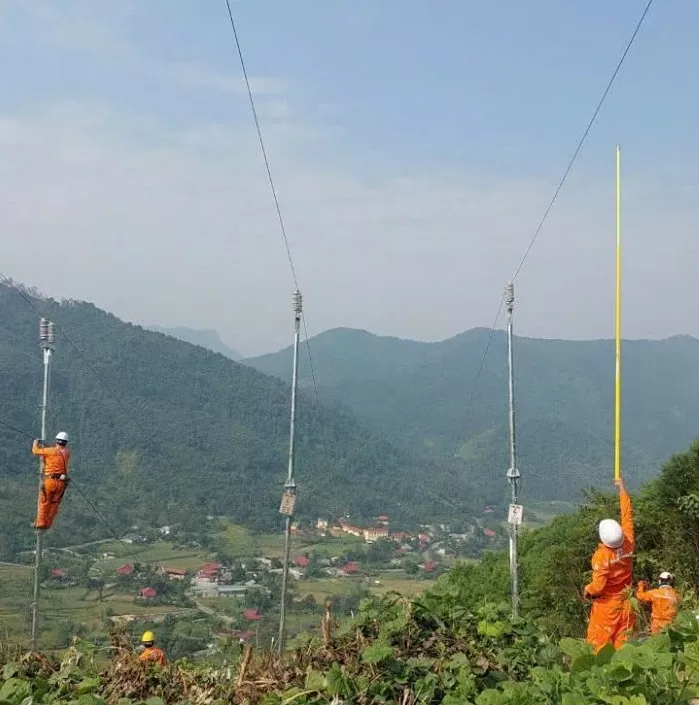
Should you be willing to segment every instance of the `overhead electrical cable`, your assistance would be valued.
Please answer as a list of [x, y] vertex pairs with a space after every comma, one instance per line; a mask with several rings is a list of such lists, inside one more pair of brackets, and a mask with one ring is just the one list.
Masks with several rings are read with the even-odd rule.
[[[521, 272], [534, 247], [545, 224], [562, 190], [593, 127], [625, 61], [642, 27], [654, 0], [648, 0], [620, 57], [606, 85], [567, 165], [542, 216], [510, 281], [514, 282]], [[494, 322], [491, 327], [483, 355], [470, 387], [470, 391], [467, 397], [465, 418], [467, 418], [474, 401], [476, 389], [480, 380], [502, 310], [504, 294], [500, 300]], [[450, 473], [462, 443], [465, 430], [465, 425], [461, 424], [454, 450], [449, 459], [446, 475]]]

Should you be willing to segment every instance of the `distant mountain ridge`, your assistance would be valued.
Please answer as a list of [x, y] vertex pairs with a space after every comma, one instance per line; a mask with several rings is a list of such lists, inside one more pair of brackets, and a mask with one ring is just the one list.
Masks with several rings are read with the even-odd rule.
[[[282, 529], [282, 519], [278, 513], [287, 467], [290, 389], [284, 382], [198, 346], [127, 323], [89, 303], [77, 301], [58, 302], [24, 289], [25, 299], [11, 287], [0, 285], [0, 495], [0, 557], [31, 546], [33, 533], [28, 529], [36, 508], [36, 464], [31, 455], [31, 439], [38, 431], [42, 368], [37, 339], [39, 311], [57, 324], [57, 342], [52, 364], [48, 419], [49, 434], [67, 429], [73, 449], [72, 485], [51, 536], [52, 545], [65, 545], [104, 536], [109, 530], [87, 505], [77, 487], [87, 493], [112, 528], [121, 532], [131, 526], [185, 525], [205, 532], [206, 515], [222, 515], [254, 529]], [[382, 513], [415, 524], [425, 517], [467, 512], [472, 493], [453, 487], [440, 495], [461, 497], [455, 511], [441, 498], [424, 468], [343, 410], [317, 407], [313, 398], [301, 393], [297, 412], [296, 481], [298, 485], [297, 516], [306, 519], [349, 514], [361, 521]]]
[[234, 361], [240, 361], [243, 357], [238, 351], [230, 347], [222, 341], [219, 332], [214, 329], [194, 329], [187, 327], [162, 327], [155, 325], [146, 326], [147, 330], [160, 333], [196, 345], [203, 347], [212, 351], [223, 355]]
[[[466, 474], [468, 481], [480, 482], [481, 488], [494, 493], [501, 487], [508, 462], [507, 383], [506, 335], [496, 330], [475, 390], [472, 386], [491, 332], [486, 329], [473, 329], [439, 342], [422, 342], [379, 336], [361, 330], [337, 328], [316, 336], [310, 341], [320, 399], [335, 401], [409, 451], [434, 461], [452, 475]], [[614, 351], [612, 340], [576, 341], [515, 338], [516, 396], [519, 456], [524, 492], [543, 499], [572, 500], [580, 489], [590, 484], [608, 487], [612, 462]], [[655, 474], [661, 462], [699, 436], [699, 340], [686, 334], [659, 341], [642, 340], [624, 341], [622, 352], [622, 462], [631, 483], [638, 483]], [[291, 368], [291, 348], [243, 361], [287, 381]], [[308, 361], [304, 355], [299, 368], [303, 385], [310, 384]]]

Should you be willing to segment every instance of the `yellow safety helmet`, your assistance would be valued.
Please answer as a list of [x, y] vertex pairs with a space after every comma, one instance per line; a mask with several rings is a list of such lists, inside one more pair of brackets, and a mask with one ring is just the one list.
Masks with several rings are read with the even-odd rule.
[[145, 631], [141, 639], [141, 643], [145, 643], [154, 642], [155, 640], [155, 636], [153, 632], [151, 631]]

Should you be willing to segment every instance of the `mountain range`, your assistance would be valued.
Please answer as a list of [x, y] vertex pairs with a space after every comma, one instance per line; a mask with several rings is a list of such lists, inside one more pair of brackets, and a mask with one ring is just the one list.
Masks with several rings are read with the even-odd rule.
[[[320, 400], [342, 406], [412, 455], [436, 463], [438, 475], [464, 475], [494, 501], [502, 498], [503, 477], [509, 465], [507, 346], [505, 332], [474, 329], [440, 342], [430, 343], [374, 335], [362, 330], [339, 328], [317, 335], [309, 341]], [[613, 472], [614, 347], [613, 340], [571, 341], [515, 337], [514, 348], [518, 460], [525, 499], [569, 500], [579, 497], [579, 491], [589, 485], [608, 486]], [[687, 446], [699, 433], [699, 341], [687, 335], [667, 339], [623, 341], [622, 350], [622, 468], [632, 486], [655, 475], [661, 463], [672, 453]], [[290, 378], [292, 348], [244, 361], [260, 370], [286, 380]], [[300, 356], [300, 383], [307, 389], [312, 383], [307, 355]]]
[[194, 329], [187, 327], [176, 327], [168, 328], [155, 325], [151, 325], [146, 327], [150, 331], [157, 332], [207, 349], [225, 356], [232, 360], [239, 361], [242, 357], [240, 353], [227, 345], [221, 338], [219, 332], [213, 329]]
[[[0, 557], [31, 545], [36, 492], [37, 461], [30, 455], [31, 439], [38, 435], [42, 372], [41, 355], [37, 338], [39, 316], [45, 316], [57, 324], [57, 342], [52, 364], [48, 420], [49, 439], [59, 430], [69, 431], [73, 452], [72, 480], [50, 540], [56, 545], [89, 540], [136, 525], [157, 526], [182, 522], [204, 528], [207, 515], [225, 515], [254, 529], [282, 529], [282, 519], [278, 511], [287, 470], [290, 394], [289, 384], [203, 348], [122, 321], [88, 302], [50, 300], [32, 290], [0, 285]], [[424, 468], [344, 410], [317, 407], [313, 397], [302, 393], [298, 402], [296, 470], [298, 489], [297, 513], [302, 517], [349, 515], [359, 521], [387, 512], [400, 521], [416, 522], [425, 517], [467, 511], [470, 494], [463, 491], [455, 509], [440, 498]]]

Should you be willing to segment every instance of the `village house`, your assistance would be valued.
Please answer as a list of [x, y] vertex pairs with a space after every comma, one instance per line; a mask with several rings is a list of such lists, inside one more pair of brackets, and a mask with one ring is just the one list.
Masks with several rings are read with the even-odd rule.
[[182, 569], [166, 567], [162, 566], [157, 569], [158, 574], [162, 575], [170, 579], [183, 580], [186, 576], [186, 571]]
[[379, 526], [363, 530], [363, 536], [364, 540], [368, 543], [373, 543], [380, 539], [387, 539], [389, 534], [388, 527], [386, 526]]

